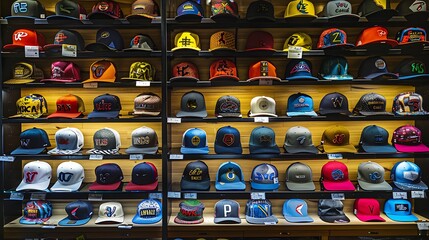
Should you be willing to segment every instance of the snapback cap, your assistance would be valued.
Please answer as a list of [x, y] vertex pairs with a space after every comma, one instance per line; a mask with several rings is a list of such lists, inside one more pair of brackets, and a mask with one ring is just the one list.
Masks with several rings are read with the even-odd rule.
[[133, 112], [132, 114], [136, 116], [157, 116], [161, 113], [162, 107], [162, 101], [160, 97], [153, 93], [149, 92], [147, 93], [143, 93], [138, 95], [134, 100], [134, 107]]
[[158, 189], [158, 172], [156, 167], [153, 163], [149, 162], [143, 162], [135, 165], [132, 170], [131, 175], [131, 181], [125, 186], [125, 190], [128, 191], [153, 191]]
[[106, 0], [100, 0], [93, 5], [92, 10], [92, 11], [88, 16], [89, 19], [114, 19], [123, 18], [124, 16], [119, 3], [111, 0], [104, 1]]
[[124, 80], [145, 81], [154, 81], [155, 79], [156, 70], [154, 66], [149, 63], [140, 61], [141, 62], [135, 62], [131, 64], [129, 71], [129, 76], [127, 77], [123, 77], [120, 79]]
[[65, 210], [67, 214], [67, 217], [63, 219], [58, 222], [58, 225], [63, 226], [81, 226], [87, 224], [90, 220], [93, 214], [93, 208], [91, 203], [87, 201], [85, 201], [77, 200], [66, 205]]
[[158, 138], [156, 133], [153, 129], [149, 127], [143, 126], [132, 131], [131, 136], [131, 140], [132, 144], [129, 148], [125, 150], [126, 153], [131, 154], [139, 154], [137, 153], [146, 154], [156, 154], [158, 150]]
[[11, 116], [8, 118], [26, 118], [35, 119], [40, 117], [48, 113], [47, 104], [46, 99], [42, 96], [38, 94], [30, 94], [21, 98], [16, 101], [17, 114]]
[[129, 20], [148, 19], [150, 20], [156, 17], [160, 16], [160, 10], [159, 6], [156, 1], [152, 0], [136, 0], [132, 3], [131, 8], [131, 14], [126, 16], [126, 19]]
[[290, 60], [286, 67], [286, 80], [318, 80], [316, 77], [312, 76], [312, 65], [310, 61], [305, 59], [294, 59]]
[[279, 189], [278, 171], [276, 167], [274, 165], [266, 163], [262, 163], [254, 167], [252, 171], [250, 180], [251, 188], [257, 190], [265, 190], [267, 191]]
[[426, 38], [427, 37], [426, 30], [422, 28], [418, 27], [410, 27], [402, 29], [396, 33], [396, 40], [398, 43], [398, 47], [412, 46], [416, 46], [421, 48], [417, 48], [420, 49], [424, 47], [424, 45], [428, 45], [429, 43]]
[[19, 62], [14, 65], [12, 78], [10, 79], [5, 81], [4, 84], [24, 84], [33, 82], [44, 78], [44, 74], [42, 70], [43, 69], [38, 68], [34, 63], [24, 62]]
[[[365, 48], [374, 47], [374, 49], [381, 48], [389, 48], [396, 47], [398, 43], [396, 40], [388, 38], [388, 31], [385, 27], [379, 26], [375, 26], [373, 27], [369, 27], [362, 30], [357, 39], [355, 46]], [[363, 0], [366, 1], [374, 1], [372, 0]]]
[[338, 200], [326, 199], [319, 199], [318, 206], [318, 214], [321, 220], [330, 223], [346, 223], [350, 222], [350, 220], [345, 214], [343, 210], [344, 206], [342, 202], [343, 201]]
[[349, 115], [352, 113], [349, 111], [348, 104], [348, 100], [346, 96], [342, 94], [337, 92], [333, 92], [326, 95], [321, 99], [321, 101], [319, 105], [319, 112], [321, 115], [336, 114], [340, 114]]
[[271, 202], [267, 199], [263, 199], [265, 200], [248, 200], [246, 204], [246, 221], [251, 224], [276, 224], [278, 221], [277, 217], [273, 215]]
[[96, 131], [93, 136], [93, 138], [94, 148], [88, 151], [86, 153], [97, 154], [110, 155], [119, 154], [119, 149], [121, 145], [120, 137], [119, 133], [115, 130], [110, 128], [105, 127]]
[[158, 222], [161, 221], [162, 217], [162, 204], [158, 199], [154, 199], [150, 198], [151, 199], [143, 199], [139, 204], [137, 207], [137, 211], [135, 216], [133, 217], [132, 222], [136, 224], [153, 224]]
[[310, 223], [315, 221], [309, 216], [308, 211], [308, 207], [307, 202], [301, 199], [289, 199], [284, 202], [283, 207], [283, 215], [285, 219], [289, 222], [296, 223]]
[[392, 186], [385, 181], [385, 171], [383, 167], [379, 164], [375, 162], [367, 161], [369, 162], [363, 162], [359, 164], [357, 174], [357, 180], [360, 189], [367, 191], [392, 191]]
[[182, 145], [180, 151], [183, 154], [208, 154], [209, 150], [208, 145], [207, 135], [205, 131], [203, 129], [197, 128], [190, 128], [184, 132], [182, 139]]
[[56, 61], [58, 62], [53, 62], [51, 65], [51, 77], [47, 79], [43, 79], [39, 82], [61, 82], [66, 83], [73, 82], [77, 82], [81, 81], [80, 70], [80, 69], [77, 64], [73, 63], [74, 62], [62, 61]]
[[248, 80], [246, 81], [254, 81], [262, 79], [273, 80], [275, 80], [280, 81], [281, 79], [277, 76], [276, 72], [276, 68], [271, 62], [267, 61], [258, 61], [249, 67], [248, 76]]
[[179, 63], [174, 65], [172, 69], [172, 76], [170, 79], [171, 82], [176, 81], [195, 81], [195, 82], [199, 81], [199, 72], [197, 66], [190, 62], [181, 62]]
[[220, 165], [217, 172], [216, 177], [215, 186], [216, 190], [223, 191], [228, 191], [232, 190], [241, 191], [246, 189], [246, 186], [244, 176], [241, 168], [237, 163], [229, 161], [230, 162], [225, 162]]
[[116, 69], [114, 65], [111, 61], [105, 60], [99, 60], [91, 64], [90, 69], [90, 78], [84, 81], [83, 82], [83, 83], [94, 82], [108, 82], [112, 83], [115, 82], [116, 78]]
[[28, 129], [21, 132], [20, 137], [20, 146], [14, 150], [9, 154], [14, 155], [34, 155], [39, 154], [45, 151], [46, 151], [46, 147], [50, 147], [51, 145], [47, 134], [45, 130], [38, 128], [35, 127]]
[[420, 167], [414, 163], [409, 161], [404, 161], [400, 162], [397, 162], [393, 167], [391, 171], [391, 178], [395, 186], [402, 190], [409, 191], [418, 190], [423, 191], [428, 190], [428, 186], [422, 181], [421, 176], [422, 173]]
[[311, 168], [307, 165], [303, 163], [297, 162], [296, 162], [292, 164], [286, 169], [286, 179], [285, 181], [287, 189], [291, 191], [314, 191], [315, 189], [315, 185], [312, 179], [313, 179], [312, 172]]
[[391, 145], [388, 144], [389, 134], [387, 130], [379, 126], [375, 125], [370, 125], [365, 127], [362, 131], [359, 143], [359, 149], [365, 152], [374, 153], [396, 153], [396, 149]]
[[85, 45], [84, 40], [80, 33], [76, 31], [72, 30], [60, 30], [55, 35], [53, 44], [50, 44], [44, 45], [43, 49], [46, 51], [58, 52], [62, 51], [63, 44], [74, 45], [78, 46], [77, 47], [77, 51], [83, 51]]
[[[186, 32], [180, 32], [176, 34], [174, 42], [175, 42], [175, 47], [170, 51], [184, 50], [188, 50], [201, 51], [200, 44], [199, 36], [197, 34], [190, 32], [184, 31]], [[188, 0], [188, 2], [194, 2], [194, 0]]]
[[182, 191], [191, 190], [204, 191], [208, 191], [210, 188], [210, 179], [208, 166], [203, 161], [197, 160], [199, 161], [190, 162], [187, 164], [183, 172], [180, 184], [181, 188]]
[[214, 149], [217, 154], [242, 154], [242, 147], [240, 137], [240, 133], [236, 128], [229, 126], [220, 127], [217, 131], [214, 145]]
[[429, 113], [423, 109], [423, 99], [421, 95], [417, 93], [413, 92], [404, 92], [399, 94], [394, 98], [394, 99], [392, 107], [392, 110], [395, 115], [409, 116], [410, 115], [428, 115]]
[[302, 49], [302, 51], [308, 51], [312, 49], [312, 38], [306, 33], [302, 32], [298, 32], [293, 34], [286, 39], [283, 47], [283, 51], [288, 51], [289, 49], [289, 47], [301, 47]]
[[417, 217], [413, 214], [412, 213], [412, 208], [411, 204], [412, 203], [407, 200], [403, 199], [390, 199], [385, 202], [384, 208], [384, 212], [391, 220], [399, 222], [411, 222], [418, 221], [418, 217]]
[[124, 212], [121, 203], [117, 202], [108, 202], [100, 204], [99, 208], [98, 217], [95, 221], [95, 224], [104, 223], [123, 223], [124, 221]]
[[175, 20], [180, 22], [197, 21], [199, 22], [204, 16], [204, 11], [200, 3], [194, 0], [187, 0], [180, 4], [176, 10], [176, 14]]
[[45, 9], [41, 2], [37, 0], [17, 0], [12, 3], [11, 8], [11, 16], [7, 16], [6, 19], [10, 20], [15, 19], [44, 19], [45, 17]]
[[336, 28], [331, 28], [324, 30], [321, 34], [318, 41], [317, 48], [327, 50], [335, 48], [349, 48], [354, 47], [354, 45], [349, 43], [347, 43], [347, 36], [346, 32], [340, 29]]
[[417, 22], [421, 21], [425, 21], [429, 18], [429, 13], [427, 5], [427, 1], [423, 0], [401, 0], [395, 9], [398, 11], [399, 16], [403, 16], [409, 21]]
[[221, 117], [242, 117], [240, 104], [240, 100], [237, 98], [233, 96], [227, 95], [223, 96], [222, 96], [217, 100], [215, 108], [215, 113], [216, 117], [220, 118]]
[[211, 18], [215, 21], [221, 21], [219, 22], [226, 21], [233, 21], [239, 19], [238, 8], [238, 6], [236, 2], [232, 0], [211, 0], [210, 3], [210, 7], [212, 15]]
[[82, 116], [85, 111], [85, 108], [83, 100], [78, 96], [70, 94], [68, 94], [57, 99], [56, 104], [57, 108], [56, 112], [46, 117], [49, 118], [76, 118]]
[[228, 223], [232, 224], [237, 223], [241, 223], [240, 212], [240, 206], [238, 202], [234, 200], [226, 199], [222, 199], [215, 203], [214, 210], [214, 223], [219, 224], [224, 224]]
[[[121, 170], [120, 166], [115, 163], [106, 163], [96, 167], [95, 170], [96, 181], [92, 183], [89, 187], [90, 192], [91, 191], [115, 191], [119, 189], [121, 187], [123, 178], [122, 170]], [[112, 216], [107, 216], [110, 217]]]
[[272, 3], [268, 1], [264, 0], [258, 0], [251, 2], [248, 6], [246, 13], [246, 19], [249, 21], [269, 21], [273, 22], [275, 21], [274, 12], [274, 7]]
[[79, 129], [67, 127], [68, 128], [59, 129], [55, 134], [56, 147], [48, 151], [48, 154], [69, 155], [78, 153], [81, 150], [84, 145], [84, 137], [82, 133]]
[[250, 105], [249, 117], [266, 116], [273, 117], [277, 117], [276, 112], [276, 103], [274, 99], [270, 97], [262, 96], [259, 96], [252, 98]]
[[274, 39], [271, 33], [264, 31], [252, 31], [248, 36], [246, 44], [245, 51], [275, 51], [274, 46]]
[[336, 161], [330, 161], [322, 166], [321, 175], [321, 181], [325, 190], [330, 191], [354, 191], [355, 189], [354, 185], [350, 180], [347, 166], [344, 163]]
[[323, 132], [322, 137], [322, 142], [325, 153], [346, 152], [355, 153], [356, 151], [355, 147], [349, 142], [350, 140], [350, 133], [345, 127], [336, 125], [328, 128]]
[[42, 200], [31, 200], [33, 201], [28, 201], [25, 205], [23, 211], [23, 217], [20, 218], [19, 223], [22, 224], [27, 224], [31, 225], [38, 224], [43, 224], [49, 220], [52, 215], [53, 211], [53, 208], [51, 202]]
[[78, 191], [85, 177], [84, 170], [83, 166], [76, 162], [68, 161], [62, 163], [58, 165], [57, 170], [57, 180], [53, 186], [49, 189], [53, 192], [71, 192]]
[[359, 115], [369, 116], [376, 115], [394, 115], [391, 113], [386, 111], [386, 101], [385, 97], [379, 94], [375, 93], [369, 93], [362, 95], [355, 107], [354, 106], [353, 112], [354, 114]]
[[319, 76], [323, 79], [328, 80], [352, 80], [353, 78], [354, 77], [349, 74], [348, 73], [348, 68], [349, 66], [346, 58], [342, 56], [328, 56], [322, 61], [319, 72]]
[[289, 96], [287, 106], [287, 110], [286, 115], [291, 117], [296, 116], [317, 116], [316, 112], [313, 109], [313, 99], [309, 95], [302, 93], [296, 93]]
[[96, 41], [97, 42], [88, 44], [85, 48], [88, 51], [100, 52], [103, 51], [119, 51], [123, 49], [124, 45], [122, 37], [120, 33], [115, 29], [111, 28], [103, 27], [98, 30], [96, 34]]
[[401, 61], [397, 66], [394, 72], [398, 74], [399, 75], [398, 79], [403, 80], [420, 78], [429, 77], [429, 73], [424, 62], [418, 59], [414, 58], [409, 58]]
[[[136, 34], [131, 40], [129, 46], [130, 47], [122, 50], [125, 51], [153, 51], [158, 49], [150, 36], [146, 34]], [[152, 1], [150, 0], [143, 0], [146, 1]]]
[[368, 21], [387, 21], [394, 16], [395, 16], [399, 13], [395, 10], [390, 8], [390, 0], [383, 1], [371, 0], [363, 0], [360, 4], [357, 11], [358, 15], [362, 17], [366, 17]]
[[370, 57], [365, 59], [361, 64], [359, 70], [358, 76], [362, 78], [369, 79], [375, 79], [383, 77], [388, 78], [397, 79], [398, 75], [394, 73], [389, 72], [387, 68], [387, 64], [383, 57], [377, 56], [373, 56], [375, 57]]
[[207, 117], [207, 113], [204, 96], [202, 93], [195, 91], [189, 91], [182, 96], [181, 101], [181, 107], [180, 111], [176, 114], [176, 117], [198, 117], [202, 118]]
[[[2, 49], [7, 50], [13, 51], [22, 50], [27, 46], [38, 46], [40, 52], [45, 44], [45, 40], [44, 36], [40, 33], [30, 29], [16, 29], [12, 35], [12, 42], [13, 43], [4, 45]], [[28, 0], [24, 0], [22, 1], [26, 1]]]
[[[217, 50], [224, 51], [236, 51], [236, 47], [235, 34], [234, 32], [226, 31], [220, 31], [213, 33], [210, 37], [210, 46], [209, 51], [219, 51]], [[214, 0], [217, 1], [228, 1], [229, 3], [229, 0]]]
[[205, 208], [204, 204], [198, 200], [189, 199], [181, 202], [180, 201], [179, 207], [179, 211], [174, 219], [174, 222], [180, 224], [198, 224], [204, 222], [203, 212]]
[[93, 104], [94, 108], [92, 112], [88, 114], [88, 119], [95, 118], [104, 118], [111, 119], [118, 118], [119, 116], [120, 110], [122, 109], [120, 100], [118, 96], [106, 93], [98, 96], [93, 100]]
[[284, 16], [285, 20], [292, 19], [298, 19], [302, 21], [307, 18], [309, 22], [310, 21], [318, 17], [315, 13], [315, 9], [314, 6], [312, 2], [307, 0], [294, 0], [290, 2], [289, 2], [285, 11]]
[[355, 14], [352, 13], [352, 5], [349, 1], [345, 0], [335, 0], [331, 1], [328, 1], [321, 12], [319, 13], [319, 17], [325, 18], [331, 21], [340, 22], [355, 22], [359, 21], [359, 15]]
[[251, 154], [280, 154], [280, 151], [276, 143], [275, 138], [275, 133], [271, 128], [263, 126], [261, 126], [253, 129], [250, 135], [249, 146], [250, 155]]
[[38, 161], [31, 161], [24, 165], [23, 170], [23, 178], [19, 185], [17, 186], [16, 191], [28, 190], [45, 191], [48, 189], [50, 182], [52, 178], [52, 169], [50, 165], [46, 162], [37, 160]]
[[423, 136], [421, 131], [417, 127], [410, 125], [405, 125], [400, 127], [399, 127], [393, 132], [392, 141], [392, 145], [400, 152], [427, 152], [429, 151], [429, 147], [428, 147], [424, 144], [423, 143], [422, 136]]
[[86, 19], [87, 15], [87, 13], [84, 7], [80, 5], [77, 1], [71, 0], [61, 0], [56, 3], [55, 8], [55, 15], [51, 15], [47, 17], [48, 21], [51, 20], [82, 20]]
[[209, 80], [211, 81], [216, 80], [233, 80], [240, 81], [240, 80], [237, 75], [237, 68], [234, 62], [226, 59], [221, 59], [214, 62], [210, 65], [210, 76]]
[[316, 154], [318, 153], [318, 149], [313, 145], [312, 139], [312, 135], [309, 129], [306, 128], [301, 126], [296, 126], [289, 128], [286, 133], [284, 145], [284, 149], [289, 153], [309, 153]]
[[354, 205], [354, 213], [358, 219], [364, 222], [385, 222], [385, 220], [384, 219], [380, 217], [380, 206], [378, 200], [371, 198], [360, 198], [355, 200]]

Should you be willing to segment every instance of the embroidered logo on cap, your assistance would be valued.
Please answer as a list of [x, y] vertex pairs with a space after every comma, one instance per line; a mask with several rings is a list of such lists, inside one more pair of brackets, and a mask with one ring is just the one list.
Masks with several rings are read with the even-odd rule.
[[298, 72], [309, 72], [309, 73], [311, 72], [310, 68], [306, 62], [302, 61], [301, 61], [295, 65], [290, 72], [292, 74]]
[[201, 140], [200, 139], [198, 136], [193, 136], [191, 140], [191, 141], [194, 146], [198, 146], [199, 145]]
[[68, 36], [62, 32], [61, 32], [57, 34], [56, 33], [55, 40], [54, 38], [55, 42], [56, 42], [60, 43], [64, 41], [68, 38]]
[[331, 175], [334, 180], [340, 180], [344, 179], [344, 175], [343, 171], [339, 169], [336, 169], [332, 171]]
[[29, 35], [25, 32], [16, 32], [14, 35], [14, 39], [17, 41], [21, 41], [23, 37], [24, 38], [28, 36]]
[[176, 67], [177, 73], [177, 74], [181, 76], [185, 76], [190, 75], [190, 72], [187, 70], [191, 67], [188, 65], [181, 65]]
[[234, 138], [234, 134], [224, 134], [223, 138], [222, 139], [223, 143], [228, 146], [229, 146], [233, 145], [235, 140]]
[[107, 206], [104, 212], [104, 215], [108, 217], [110, 217], [115, 216], [116, 208], [116, 206], [113, 207]]
[[296, 206], [295, 210], [299, 215], [303, 216], [302, 209], [304, 205], [302, 204], [300, 204]]
[[203, 171], [199, 168], [196, 168], [194, 169], [189, 172], [190, 180], [193, 181], [201, 181], [202, 179], [202, 175]]
[[268, 76], [269, 70], [268, 62], [266, 61], [261, 61], [260, 64], [260, 76]]
[[350, 6], [351, 6], [348, 2], [344, 1], [339, 2], [335, 3], [336, 9], [335, 8], [335, 13], [351, 13]]
[[296, 139], [296, 143], [297, 142], [301, 145], [303, 145], [305, 143], [306, 139], [306, 137], [304, 136], [300, 136]]
[[369, 174], [369, 179], [374, 182], [375, 182], [381, 179], [382, 176], [381, 175], [379, 172], [374, 172]]
[[345, 138], [345, 134], [335, 134], [334, 138], [332, 140], [333, 143], [338, 144], [342, 144]]
[[304, 0], [300, 0], [298, 4], [297, 5], [297, 10], [302, 13], [304, 14], [308, 14], [309, 13], [307, 9], [308, 4], [303, 2], [305, 1]]
[[262, 100], [261, 102], [260, 100], [259, 107], [261, 110], [265, 110], [268, 109], [269, 104], [268, 101], [264, 100]]
[[228, 169], [228, 171], [226, 173], [226, 180], [230, 181], [231, 182], [235, 180], [236, 179], [236, 175], [233, 169]]
[[60, 172], [58, 178], [59, 181], [62, 182], [69, 182], [73, 176], [74, 175], [73, 173], [65, 172]]
[[413, 2], [409, 7], [409, 9], [413, 12], [417, 12], [426, 11], [427, 7], [426, 2], [424, 1], [417, 0]]
[[259, 139], [260, 143], [267, 142], [268, 142], [268, 143], [272, 141], [272, 140], [271, 136], [267, 135], [261, 135]]
[[189, 110], [195, 110], [198, 106], [196, 99], [190, 99], [187, 101], [187, 105], [186, 105]]
[[26, 183], [31, 183], [33, 182], [35, 177], [38, 173], [39, 172], [26, 172], [26, 174], [25, 179]]
[[335, 109], [336, 108], [341, 108], [344, 100], [342, 97], [334, 97], [336, 98], [331, 98], [331, 101]]

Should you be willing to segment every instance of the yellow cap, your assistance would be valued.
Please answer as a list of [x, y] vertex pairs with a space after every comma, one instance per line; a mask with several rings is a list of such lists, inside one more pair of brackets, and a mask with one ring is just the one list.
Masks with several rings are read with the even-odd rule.
[[312, 49], [312, 41], [311, 37], [307, 34], [302, 32], [298, 32], [293, 34], [289, 37], [286, 40], [283, 47], [283, 51], [288, 51], [289, 47], [294, 46], [302, 47], [303, 52], [304, 51], [308, 51]]
[[198, 51], [202, 50], [200, 48], [200, 44], [199, 37], [197, 34], [189, 32], [181, 32], [175, 35], [175, 46], [177, 46], [171, 50], [174, 51], [181, 49], [189, 49]]
[[309, 1], [305, 0], [296, 0], [290, 2], [287, 7], [284, 16], [284, 18], [292, 18], [294, 17], [299, 18], [304, 17], [313, 18], [317, 18], [317, 17], [315, 13], [315, 9], [313, 3]]

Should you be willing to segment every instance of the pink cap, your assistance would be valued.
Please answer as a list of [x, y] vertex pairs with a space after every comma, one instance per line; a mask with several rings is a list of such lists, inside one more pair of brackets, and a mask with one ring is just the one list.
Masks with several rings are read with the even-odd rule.
[[330, 161], [323, 166], [321, 174], [322, 176], [322, 182], [325, 190], [331, 191], [335, 191], [339, 190], [344, 191], [354, 191], [355, 189], [354, 185], [349, 179], [348, 170], [347, 166], [343, 163], [336, 161]]
[[354, 213], [358, 219], [364, 222], [376, 221], [379, 222], [385, 222], [385, 219], [381, 218], [380, 215], [380, 207], [379, 203], [376, 199], [368, 198], [359, 198], [361, 199], [356, 199], [354, 205]]
[[392, 145], [400, 152], [425, 152], [429, 151], [428, 147], [422, 143], [422, 134], [420, 130], [416, 127], [411, 125], [405, 125], [396, 129], [393, 134], [392, 141]]

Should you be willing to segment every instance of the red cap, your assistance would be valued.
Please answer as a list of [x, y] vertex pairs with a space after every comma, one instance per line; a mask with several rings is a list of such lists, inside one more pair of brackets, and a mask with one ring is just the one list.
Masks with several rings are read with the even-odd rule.
[[81, 79], [80, 74], [80, 70], [78, 66], [72, 62], [64, 61], [56, 61], [58, 62], [53, 62], [51, 65], [51, 78], [47, 79], [42, 79], [41, 82], [73, 82], [80, 81]]
[[263, 31], [254, 31], [248, 36], [246, 46], [246, 51], [255, 51], [262, 50], [271, 51], [275, 51], [274, 46], [274, 41], [273, 37], [270, 33]]
[[3, 48], [7, 50], [11, 50], [20, 48], [24, 48], [26, 46], [39, 46], [39, 50], [42, 50], [42, 46], [46, 45], [45, 44], [45, 39], [43, 35], [33, 30], [25, 29], [17, 29], [19, 30], [15, 30], [12, 36], [12, 44], [8, 44], [3, 47]]
[[173, 66], [172, 71], [172, 77], [169, 81], [182, 80], [189, 80], [198, 81], [199, 79], [199, 74], [198, 69], [193, 63], [187, 62], [181, 62]]
[[354, 203], [354, 213], [358, 219], [364, 222], [385, 222], [385, 219], [381, 218], [380, 215], [380, 207], [379, 203], [376, 199], [368, 198], [359, 198], [361, 199], [356, 199]]
[[375, 27], [370, 27], [363, 30], [360, 34], [358, 38], [356, 43], [356, 47], [363, 46], [371, 44], [387, 44], [391, 46], [392, 47], [394, 47], [398, 45], [397, 41], [392, 39], [388, 39], [388, 31], [386, 28], [379, 26], [373, 26]]
[[348, 170], [347, 166], [344, 163], [336, 161], [330, 161], [323, 166], [321, 172], [322, 178], [322, 182], [325, 190], [332, 191], [354, 191], [355, 187], [349, 179]]
[[259, 61], [254, 64], [250, 66], [248, 73], [248, 80], [246, 81], [255, 81], [261, 79], [267, 79], [276, 80], [280, 81], [281, 79], [277, 77], [276, 70], [276, 68], [271, 62], [267, 61]]
[[218, 79], [228, 79], [235, 80], [239, 81], [240, 80], [237, 75], [237, 69], [235, 63], [229, 60], [223, 59], [222, 60], [218, 60], [212, 63], [210, 67], [210, 81]]
[[48, 116], [47, 118], [76, 118], [80, 116], [85, 110], [83, 100], [79, 97], [75, 95], [69, 94], [59, 98], [56, 103], [57, 108], [56, 112]]

